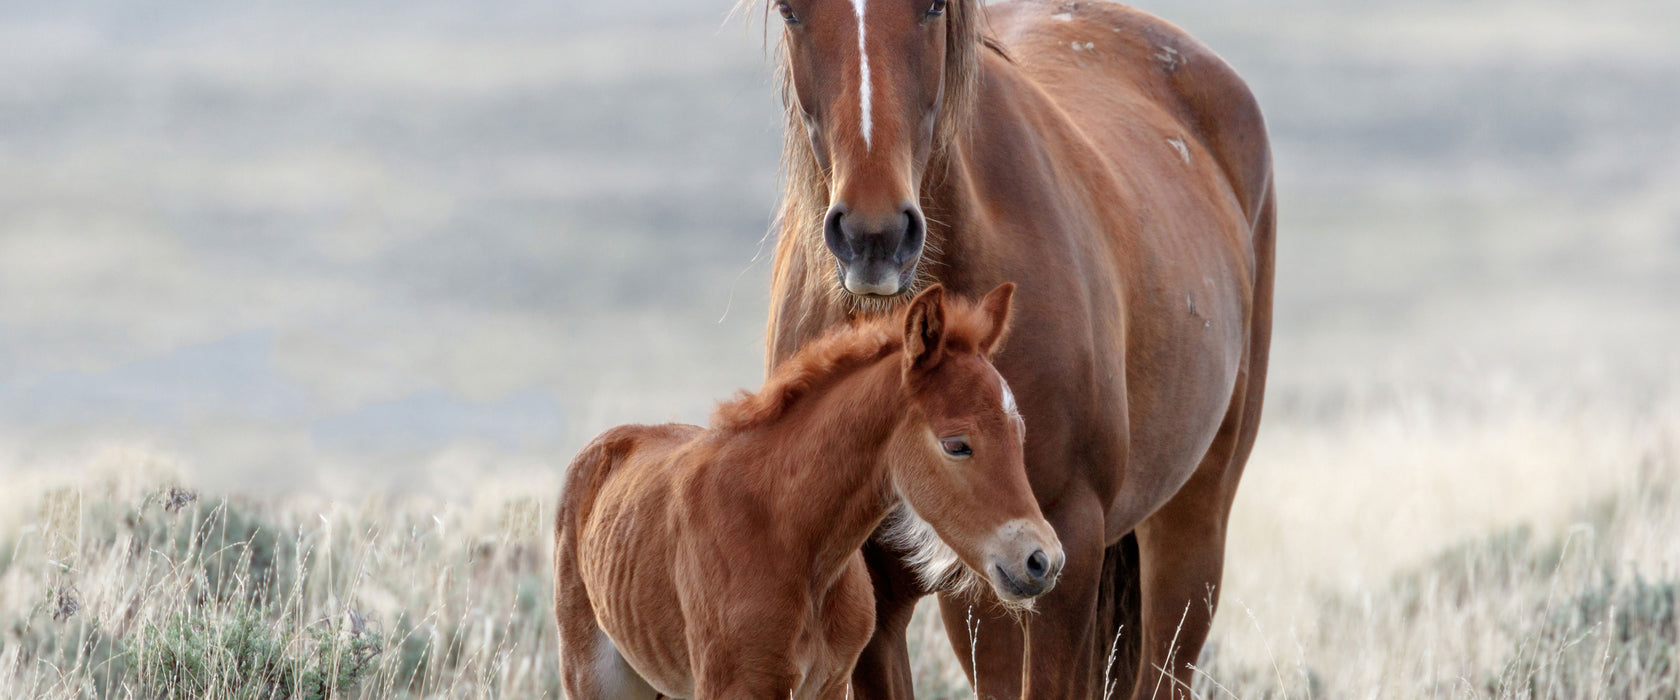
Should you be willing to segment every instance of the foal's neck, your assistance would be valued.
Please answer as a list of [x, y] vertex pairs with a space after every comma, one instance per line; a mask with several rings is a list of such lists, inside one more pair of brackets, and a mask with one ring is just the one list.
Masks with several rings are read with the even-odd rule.
[[856, 370], [799, 402], [779, 422], [744, 437], [753, 443], [741, 446], [761, 457], [752, 461], [759, 468], [751, 475], [768, 509], [776, 516], [786, 557], [808, 557], [813, 585], [826, 589], [897, 502], [887, 458], [890, 439], [907, 412], [902, 393], [902, 370], [896, 354]]

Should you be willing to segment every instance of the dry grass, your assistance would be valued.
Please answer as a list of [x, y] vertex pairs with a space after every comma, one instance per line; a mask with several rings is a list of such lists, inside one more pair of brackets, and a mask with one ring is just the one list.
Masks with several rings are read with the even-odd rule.
[[[1680, 405], [1672, 375], [1645, 381], [1640, 391], [1610, 396], [1597, 389], [1536, 389], [1494, 373], [1430, 381], [1344, 384], [1334, 391], [1281, 389], [1235, 516], [1224, 604], [1194, 692], [1200, 697], [1675, 697], [1680, 690]], [[374, 497], [355, 505], [317, 496], [229, 498], [182, 489], [178, 472], [149, 455], [125, 452], [77, 479], [30, 473], [10, 480], [0, 514], [0, 695], [40, 697], [557, 697], [558, 693], [549, 594], [547, 514], [555, 483], [482, 483], [454, 500]], [[970, 696], [937, 618], [926, 605], [913, 628], [920, 697]]]
[[542, 504], [525, 489], [482, 487], [473, 506], [463, 508], [424, 499], [370, 499], [357, 506], [310, 498], [262, 499], [183, 498], [168, 474], [137, 470], [36, 489], [32, 516], [0, 544], [0, 611], [5, 623], [0, 649], [0, 686], [9, 697], [552, 697], [558, 694]]

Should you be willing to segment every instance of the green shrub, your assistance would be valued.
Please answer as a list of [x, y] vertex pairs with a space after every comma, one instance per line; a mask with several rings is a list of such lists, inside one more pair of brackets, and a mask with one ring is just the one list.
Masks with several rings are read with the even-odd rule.
[[1680, 583], [1673, 581], [1652, 581], [1639, 574], [1619, 575], [1607, 568], [1594, 583], [1539, 612], [1540, 628], [1523, 638], [1498, 677], [1487, 685], [1501, 697], [1675, 697], [1680, 691], [1676, 683], [1679, 619]]
[[176, 488], [155, 492], [139, 502], [87, 500], [81, 531], [92, 538], [82, 546], [91, 552], [116, 543], [123, 537], [132, 537], [129, 546], [132, 554], [161, 553], [177, 564], [190, 564], [204, 573], [199, 583], [208, 589], [202, 592], [217, 599], [239, 594], [255, 605], [274, 600], [281, 592], [293, 590], [299, 557], [303, 556], [306, 570], [311, 555], [300, 552], [295, 534], [265, 516], [261, 509], [233, 499], [200, 500], [196, 494]]
[[405, 613], [398, 621], [396, 639], [400, 640], [395, 677], [395, 682], [401, 687], [418, 692], [423, 689], [427, 677], [435, 665], [436, 650], [432, 640], [432, 629], [430, 625], [417, 625], [414, 619]]
[[383, 647], [383, 640], [351, 616], [351, 624], [324, 621], [298, 630], [288, 630], [289, 624], [268, 622], [257, 608], [236, 602], [221, 610], [179, 611], [160, 624], [146, 625], [128, 649], [138, 666], [140, 683], [156, 697], [213, 697], [246, 700], [276, 700], [284, 698], [325, 699], [352, 689], [370, 669]]

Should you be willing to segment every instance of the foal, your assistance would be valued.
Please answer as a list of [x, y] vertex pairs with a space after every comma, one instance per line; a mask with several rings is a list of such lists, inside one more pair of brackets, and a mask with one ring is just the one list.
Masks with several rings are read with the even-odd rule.
[[563, 684], [568, 698], [841, 698], [874, 625], [874, 591], [859, 547], [888, 518], [929, 585], [988, 584], [1005, 604], [1023, 607], [1053, 586], [1064, 560], [1057, 537], [1040, 512], [1024, 473], [1021, 424], [1008, 388], [989, 360], [1006, 331], [1013, 284], [993, 289], [978, 306], [945, 301], [943, 288], [932, 286], [895, 317], [853, 325], [817, 341], [783, 364], [759, 392], [719, 406], [710, 429], [689, 425], [623, 426], [607, 431], [582, 451], [570, 466], [556, 519], [556, 604]]

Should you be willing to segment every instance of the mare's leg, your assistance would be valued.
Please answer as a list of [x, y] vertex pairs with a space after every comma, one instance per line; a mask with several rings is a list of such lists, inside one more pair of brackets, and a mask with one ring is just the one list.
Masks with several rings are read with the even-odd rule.
[[907, 630], [917, 601], [926, 594], [912, 571], [905, 566], [898, 555], [871, 540], [863, 546], [864, 559], [868, 566], [875, 599], [875, 630], [858, 659], [852, 674], [852, 696], [862, 700], [908, 700], [913, 698], [913, 679], [908, 650]]
[[[1025, 616], [1026, 640], [1021, 633], [1022, 622], [986, 603], [972, 604], [959, 598], [941, 597], [942, 616], [956, 653], [980, 698], [1083, 698], [1101, 695], [1091, 688], [1091, 649], [1096, 643], [1097, 599], [1104, 561], [1104, 518], [1099, 498], [1087, 491], [1069, 492], [1044, 514], [1054, 527], [1067, 559], [1056, 587], [1036, 601], [1034, 612]], [[977, 634], [971, 639], [968, 628], [971, 606], [974, 621], [978, 623]]]
[[[979, 600], [972, 600], [962, 595], [940, 594], [939, 601], [942, 621], [954, 653], [978, 699], [1020, 697], [1022, 684], [1023, 634], [1021, 621], [1001, 612], [988, 600], [989, 592], [982, 592]], [[1073, 567], [1070, 560], [1062, 573], [1064, 581]], [[977, 677], [976, 666], [981, 671]]]
[[1188, 698], [1192, 671], [1188, 665], [1195, 664], [1211, 627], [1217, 603], [1223, 564], [1226, 515], [1222, 501], [1197, 499], [1193, 494], [1182, 493], [1137, 528], [1142, 574], [1144, 645], [1132, 698]]
[[1171, 500], [1137, 527], [1143, 603], [1143, 647], [1132, 698], [1189, 698], [1194, 665], [1210, 631], [1220, 592], [1228, 517], [1240, 477], [1252, 445], [1258, 416], [1258, 403], [1246, 407], [1242, 390], [1238, 390], [1225, 423], [1195, 473]]

